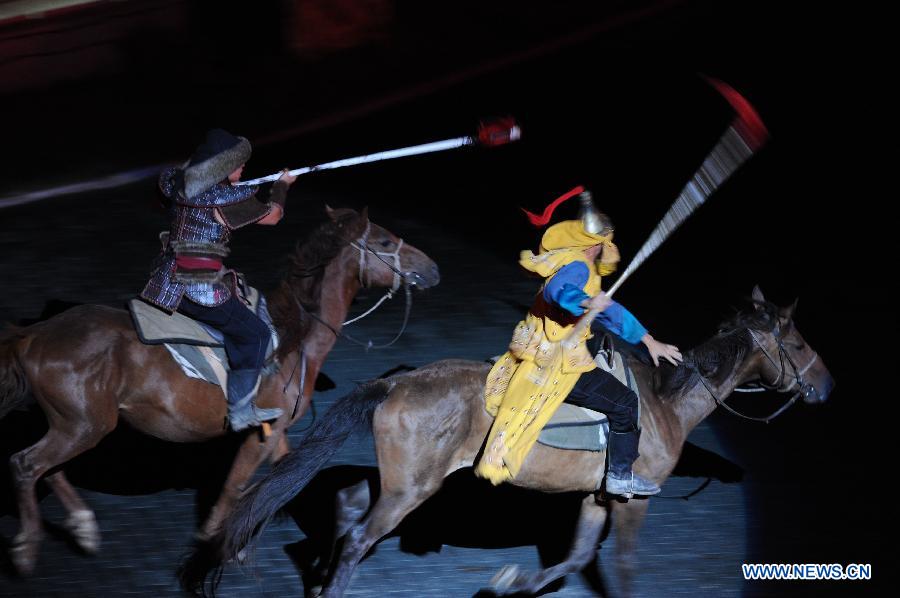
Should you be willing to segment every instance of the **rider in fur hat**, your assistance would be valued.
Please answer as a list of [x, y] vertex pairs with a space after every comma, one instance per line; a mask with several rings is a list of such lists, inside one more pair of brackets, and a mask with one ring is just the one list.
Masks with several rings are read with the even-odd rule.
[[227, 380], [228, 417], [231, 428], [236, 432], [276, 419], [282, 415], [281, 409], [260, 409], [254, 403], [270, 334], [269, 327], [243, 304], [237, 293], [235, 273], [224, 268], [222, 261], [229, 252], [227, 245], [232, 231], [250, 224], [273, 225], [282, 219], [288, 189], [296, 178], [285, 171], [272, 187], [268, 201], [257, 199], [258, 186], [235, 186], [251, 153], [250, 142], [220, 129], [208, 131], [204, 141], [181, 168], [168, 168], [160, 174], [159, 186], [171, 216], [170, 230], [160, 236], [163, 246], [150, 279], [140, 295], [144, 300], [170, 313], [178, 311], [222, 332], [231, 368]]

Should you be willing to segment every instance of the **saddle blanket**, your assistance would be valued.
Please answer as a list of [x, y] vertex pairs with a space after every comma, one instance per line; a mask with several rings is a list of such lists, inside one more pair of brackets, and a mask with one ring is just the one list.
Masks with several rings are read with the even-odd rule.
[[[225, 393], [229, 367], [222, 334], [218, 330], [196, 321], [178, 312], [170, 314], [139, 299], [131, 299], [128, 306], [138, 337], [146, 344], [162, 344], [187, 376], [221, 386]], [[267, 371], [275, 367], [271, 357], [278, 345], [278, 336], [267, 308], [265, 298], [254, 288], [248, 286], [245, 298], [249, 303], [248, 307], [270, 328], [271, 335], [267, 351]]]

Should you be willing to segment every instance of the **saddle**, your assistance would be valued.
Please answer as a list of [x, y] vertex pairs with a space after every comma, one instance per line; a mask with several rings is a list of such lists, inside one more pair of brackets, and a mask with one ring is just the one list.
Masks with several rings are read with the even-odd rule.
[[[537, 442], [554, 448], [574, 450], [605, 451], [609, 434], [609, 423], [605, 414], [563, 402], [540, 433]], [[599, 367], [612, 374], [640, 397], [637, 384], [633, 373], [622, 353], [614, 349], [610, 341], [598, 352], [595, 361]]]
[[[163, 345], [187, 376], [218, 385], [227, 393], [226, 386], [229, 367], [222, 334], [217, 330], [178, 312], [170, 314], [136, 297], [127, 303], [137, 335], [144, 344]], [[267, 324], [272, 332], [266, 354], [268, 364], [264, 374], [276, 367], [271, 357], [278, 345], [278, 337], [267, 308], [265, 299], [255, 288], [247, 286], [241, 289], [244, 304]]]

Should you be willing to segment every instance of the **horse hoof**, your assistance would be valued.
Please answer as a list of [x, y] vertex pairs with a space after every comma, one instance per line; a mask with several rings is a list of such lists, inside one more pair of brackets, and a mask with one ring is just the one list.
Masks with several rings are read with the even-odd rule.
[[198, 543], [207, 543], [211, 541], [215, 534], [204, 530], [197, 530], [194, 535], [194, 540]]
[[318, 585], [312, 587], [307, 594], [309, 598], [321, 598], [323, 590], [323, 586]]
[[84, 551], [89, 554], [96, 554], [99, 550], [101, 537], [99, 528], [94, 513], [89, 510], [80, 510], [72, 512], [64, 522], [64, 526], [72, 535], [77, 545]]
[[10, 558], [18, 574], [23, 577], [30, 576], [34, 571], [36, 565], [39, 543], [39, 539], [29, 538], [21, 534], [17, 534], [14, 538], [9, 552]]
[[234, 560], [238, 565], [242, 565], [246, 563], [249, 556], [249, 554], [245, 548], [237, 552], [234, 558]]
[[245, 547], [240, 550], [233, 556], [225, 559], [224, 562], [231, 565], [237, 565], [239, 566], [247, 564], [250, 554]]
[[506, 565], [490, 580], [490, 585], [493, 590], [498, 593], [504, 593], [508, 591], [516, 580], [519, 574], [519, 565]]

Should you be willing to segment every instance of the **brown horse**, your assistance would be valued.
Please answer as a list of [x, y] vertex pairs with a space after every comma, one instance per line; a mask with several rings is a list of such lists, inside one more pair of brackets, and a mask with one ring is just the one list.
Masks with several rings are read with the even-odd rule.
[[[181, 569], [182, 584], [190, 591], [206, 590], [204, 581], [211, 570], [236, 557], [272, 516], [307, 484], [354, 428], [371, 422], [380, 474], [381, 494], [367, 515], [349, 529], [324, 590], [324, 596], [341, 596], [355, 567], [375, 542], [393, 530], [404, 517], [439, 489], [449, 473], [474, 465], [492, 422], [484, 407], [484, 385], [489, 366], [484, 363], [448, 359], [393, 378], [368, 382], [334, 405], [294, 452], [275, 466], [270, 474], [244, 495], [213, 541], [199, 546]], [[765, 301], [758, 289], [753, 290], [754, 307], [737, 315], [712, 338], [687, 354], [685, 364], [676, 368], [657, 369], [632, 361], [642, 399], [640, 457], [634, 468], [661, 485], [675, 467], [688, 434], [739, 385], [756, 381], [782, 392], [796, 392], [791, 402], [802, 396], [808, 404], [825, 401], [834, 384], [822, 360], [804, 341], [792, 320], [793, 307], [779, 308]], [[617, 530], [619, 557], [627, 584], [638, 530], [650, 501], [644, 500], [615, 501], [599, 492], [604, 474], [605, 453], [561, 450], [538, 444], [531, 450], [513, 484], [546, 492], [581, 491], [585, 493], [574, 543], [567, 558], [560, 564], [532, 573], [506, 567], [495, 579], [495, 590], [501, 593], [536, 592], [552, 581], [582, 568], [592, 560], [611, 509]]]
[[[226, 403], [220, 388], [185, 376], [163, 346], [142, 344], [135, 333], [129, 314], [124, 310], [88, 305], [71, 309], [45, 322], [10, 331], [0, 338], [0, 418], [26, 399], [30, 391], [46, 416], [50, 429], [39, 442], [12, 456], [10, 462], [17, 494], [21, 527], [12, 544], [11, 557], [20, 573], [32, 572], [43, 533], [34, 484], [43, 477], [69, 513], [65, 524], [81, 547], [91, 553], [99, 547], [99, 531], [94, 514], [67, 480], [60, 466], [92, 447], [115, 428], [120, 418], [139, 431], [172, 442], [201, 442], [225, 434]], [[369, 220], [366, 212], [327, 209], [329, 218], [293, 253], [286, 277], [266, 299], [281, 340], [277, 355], [281, 367], [261, 383], [257, 402], [264, 407], [280, 407], [285, 415], [272, 425], [272, 433], [263, 442], [257, 433], [245, 433], [219, 497], [201, 529], [200, 537], [210, 537], [231, 509], [248, 481], [266, 456], [275, 462], [290, 450], [284, 431], [305, 413], [310, 403], [315, 379], [335, 341], [353, 299], [363, 284], [389, 288], [401, 281], [425, 289], [439, 282], [438, 266], [422, 252]], [[306, 361], [305, 376], [301, 377], [303, 355]]]

